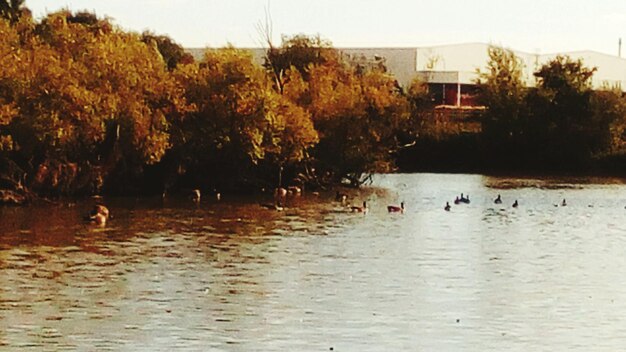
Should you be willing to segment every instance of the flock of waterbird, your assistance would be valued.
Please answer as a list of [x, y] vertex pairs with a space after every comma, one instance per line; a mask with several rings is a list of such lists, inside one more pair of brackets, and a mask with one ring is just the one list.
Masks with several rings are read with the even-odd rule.
[[[292, 196], [299, 196], [302, 192], [301, 188], [296, 186], [292, 186], [287, 188], [280, 187], [275, 189], [274, 194], [274, 204], [268, 204], [262, 203], [261, 206], [271, 209], [278, 210], [283, 210], [287, 197]], [[85, 218], [87, 221], [103, 227], [111, 217], [108, 208], [101, 204], [97, 204]], [[366, 201], [363, 201], [361, 206], [347, 204], [348, 195], [337, 190], [335, 200], [348, 207], [349, 211], [355, 213], [367, 213], [369, 209]], [[404, 213], [406, 203], [402, 202], [398, 205], [388, 205], [386, 210], [390, 213]], [[466, 204], [470, 203], [469, 195], [465, 195], [462, 193], [453, 200], [454, 205]], [[201, 198], [201, 194], [200, 190], [194, 188], [191, 192], [189, 197], [193, 203], [199, 204]], [[494, 204], [502, 204], [503, 202], [500, 194], [493, 200]], [[452, 207], [448, 201], [447, 201], [444, 207], [444, 211], [450, 211]], [[520, 206], [517, 199], [510, 205], [514, 208]], [[221, 194], [217, 191], [214, 197], [218, 202], [221, 198]], [[563, 199], [559, 206], [567, 206], [567, 201]]]
[[[397, 205], [388, 205], [387, 209], [389, 213], [404, 213], [405, 209], [405, 203], [401, 202], [399, 206]], [[470, 204], [469, 195], [464, 195], [462, 192], [461, 195], [456, 197], [453, 203], [456, 205], [466, 204]], [[353, 212], [364, 213], [368, 211], [367, 203], [365, 200], [361, 206], [351, 206], [350, 209]], [[336, 200], [345, 203], [347, 199], [347, 195], [337, 192], [336, 196]], [[494, 204], [502, 204], [503, 202], [502, 198], [500, 194], [493, 200]], [[444, 207], [444, 211], [450, 211], [452, 207], [449, 201], [447, 201]], [[516, 198], [510, 206], [514, 208], [519, 208], [519, 203]], [[560, 204], [554, 204], [554, 206], [567, 206], [566, 198], [565, 200], [564, 198]]]
[[[405, 204], [406, 203], [402, 202], [398, 205], [388, 205], [386, 210], [390, 213], [404, 213], [405, 209]], [[349, 208], [351, 212], [360, 213], [367, 213], [369, 209], [365, 200], [361, 206], [350, 206]], [[337, 191], [336, 194], [335, 200], [340, 202], [344, 205], [347, 201], [347, 195], [343, 193]]]
[[[275, 202], [272, 204], [261, 204], [261, 206], [276, 210], [283, 210], [285, 202], [288, 196], [299, 196], [302, 192], [301, 188], [297, 186], [291, 186], [287, 188], [278, 187], [280, 188], [275, 189], [274, 196]], [[104, 226], [111, 217], [108, 208], [101, 204], [97, 204], [92, 209], [85, 217], [85, 220], [93, 224], [100, 226]], [[188, 197], [194, 204], [199, 204], [202, 198], [202, 192], [198, 189], [193, 189], [188, 193]], [[221, 193], [216, 190], [213, 193], [216, 201], [221, 201]], [[164, 200], [167, 195], [165, 191], [161, 196]], [[101, 197], [95, 197], [98, 199]]]
[[[454, 199], [454, 204], [458, 205], [461, 204], [469, 204], [470, 202], [469, 195], [465, 196], [462, 192], [459, 198], [458, 196]], [[494, 200], [494, 204], [502, 204], [502, 199], [500, 194], [498, 194], [496, 198]], [[449, 211], [451, 210], [451, 206], [448, 201], [446, 204], [444, 208], [445, 211]], [[517, 208], [519, 205], [517, 198], [511, 205], [513, 208]], [[562, 205], [565, 206], [566, 202], [564, 198]]]
[[[470, 204], [469, 195], [465, 196], [461, 193], [460, 197], [457, 196], [454, 201], [454, 204], [458, 205], [461, 204]], [[500, 194], [499, 193], [495, 199], [494, 199], [493, 203], [496, 204], [502, 204], [503, 202], [502, 198]], [[513, 203], [512, 202], [511, 207], [515, 208], [519, 208], [519, 203], [517, 199], [515, 199]], [[554, 204], [554, 206], [563, 206], [561, 207], [567, 206], [567, 202], [564, 198], [560, 204]], [[450, 211], [451, 209], [451, 205], [447, 201], [445, 207], [444, 205], [444, 210], [446, 211]]]

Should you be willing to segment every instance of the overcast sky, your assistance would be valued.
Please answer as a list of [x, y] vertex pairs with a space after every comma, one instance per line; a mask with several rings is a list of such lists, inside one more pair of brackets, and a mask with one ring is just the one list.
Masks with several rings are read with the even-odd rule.
[[[255, 26], [264, 20], [267, 8], [272, 17], [274, 42], [279, 44], [281, 34], [318, 34], [338, 47], [407, 47], [472, 42], [493, 43], [533, 53], [549, 53], [561, 51], [592, 50], [617, 55], [619, 37], [626, 41], [626, 0], [547, 0], [543, 1], [481, 0], [376, 0], [134, 0], [26, 0], [26, 4], [37, 18], [62, 8], [68, 8], [73, 11], [90, 10], [101, 16], [108, 16], [120, 27], [140, 32], [147, 29], [158, 34], [166, 34], [185, 47], [219, 47], [229, 43], [242, 47], [259, 46], [259, 35]], [[626, 57], [626, 49], [622, 49], [622, 57]]]

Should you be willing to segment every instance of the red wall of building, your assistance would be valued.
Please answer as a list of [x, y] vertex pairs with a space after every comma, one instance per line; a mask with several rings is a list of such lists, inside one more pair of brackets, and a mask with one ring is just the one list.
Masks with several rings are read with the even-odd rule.
[[[442, 105], [457, 106], [457, 95], [458, 89], [457, 84], [444, 84], [439, 83], [435, 84], [429, 84], [429, 91], [433, 97], [435, 105]], [[461, 84], [461, 106], [480, 106], [477, 95], [478, 93], [478, 89], [476, 85], [466, 84]]]
[[444, 105], [456, 105], [457, 103], [457, 85], [455, 84], [446, 84], [445, 87], [445, 92]]

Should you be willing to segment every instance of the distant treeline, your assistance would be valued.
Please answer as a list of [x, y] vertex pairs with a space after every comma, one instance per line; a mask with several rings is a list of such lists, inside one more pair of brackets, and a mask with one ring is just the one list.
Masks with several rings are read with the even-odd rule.
[[[397, 160], [408, 168], [427, 169], [431, 163], [457, 159], [455, 152], [477, 151], [466, 163], [473, 166], [488, 160], [508, 166], [519, 164], [547, 165], [555, 162], [576, 164], [600, 156], [619, 154], [623, 148], [624, 98], [616, 91], [592, 92], [589, 83], [594, 70], [565, 58], [557, 58], [536, 72], [538, 88], [526, 88], [521, 79], [519, 60], [503, 49], [491, 48], [488, 72], [482, 74], [482, 98], [486, 107], [481, 132], [462, 133], [437, 119], [425, 85], [416, 81], [403, 90], [380, 62], [347, 57], [319, 38], [300, 35], [284, 38], [280, 46], [269, 44], [264, 66], [256, 65], [248, 52], [230, 47], [206, 51], [203, 59], [197, 62], [170, 38], [150, 33], [128, 33], [91, 13], [60, 11], [36, 22], [20, 1], [0, 2], [0, 188], [20, 195], [49, 197], [100, 194], [156, 194], [184, 189], [249, 191], [292, 185], [324, 187], [342, 182], [357, 186], [366, 181], [371, 173], [397, 171]], [[460, 146], [434, 159], [427, 156], [447, 143]], [[423, 165], [414, 165], [410, 160], [422, 160]]]
[[35, 22], [25, 8], [12, 12], [3, 11], [0, 27], [0, 187], [48, 197], [101, 193], [112, 194], [155, 194], [183, 189], [248, 191], [293, 185], [324, 187], [341, 181], [356, 186], [365, 181], [369, 173], [393, 171], [398, 138], [410, 118], [409, 100], [392, 76], [385, 72], [384, 66], [343, 57], [326, 42], [316, 37], [297, 36], [285, 38], [281, 46], [268, 48], [265, 66], [255, 64], [250, 53], [230, 47], [207, 51], [199, 63], [169, 38], [149, 33], [138, 34], [126, 32], [91, 13], [60, 11]]
[[[479, 72], [479, 96], [481, 104], [486, 108], [480, 117], [481, 123], [481, 133], [455, 133], [445, 129], [422, 139], [414, 148], [401, 156], [400, 164], [411, 170], [429, 169], [437, 170], [509, 173], [557, 173], [626, 175], [626, 98], [619, 87], [605, 87], [599, 90], [592, 90], [591, 80], [596, 69], [585, 67], [581, 60], [573, 60], [566, 56], [559, 56], [534, 71], [535, 82], [524, 82], [522, 61], [511, 51], [498, 47], [489, 47], [489, 59], [486, 70]], [[429, 150], [438, 157], [433, 158], [428, 155]]]

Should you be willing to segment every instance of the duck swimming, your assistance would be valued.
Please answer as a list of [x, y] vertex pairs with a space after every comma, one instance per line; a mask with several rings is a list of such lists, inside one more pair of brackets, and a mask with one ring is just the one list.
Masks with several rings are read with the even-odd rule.
[[110, 213], [107, 207], [106, 207], [102, 205], [95, 205], [91, 212], [89, 214], [86, 219], [91, 222], [96, 224], [100, 226], [105, 226], [107, 221], [110, 217]]
[[274, 190], [274, 200], [275, 204], [282, 207], [285, 203], [287, 195], [287, 189], [286, 189], [282, 187], [279, 187]]
[[191, 193], [191, 200], [195, 203], [199, 203], [201, 199], [201, 193], [199, 189], [193, 189]]
[[347, 201], [347, 195], [344, 193], [340, 193], [338, 190], [336, 193], [335, 200], [339, 202], [344, 203]]
[[361, 207], [357, 206], [351, 206], [351, 212], [366, 213], [368, 210], [367, 206], [366, 201], [363, 201], [363, 203]]
[[517, 208], [518, 206], [519, 205], [517, 200], [516, 199], [512, 205], [512, 207]]
[[290, 195], [294, 195], [298, 196], [302, 194], [302, 190], [301, 187], [295, 186], [289, 186], [287, 189], [288, 194]]
[[285, 208], [277, 204], [263, 203], [261, 203], [260, 206], [267, 209], [279, 211], [283, 211], [284, 209]]
[[106, 207], [102, 205], [95, 205], [93, 209], [92, 210], [91, 215], [101, 214], [107, 218], [109, 218], [110, 213], [107, 207]]
[[107, 221], [107, 218], [102, 214], [99, 213], [91, 217], [91, 222], [92, 222], [99, 226], [105, 226]]
[[392, 205], [387, 206], [387, 209], [389, 213], [398, 212], [403, 213], [405, 209], [404, 204], [404, 202], [402, 202], [401, 201], [400, 206]]
[[450, 202], [446, 202], [446, 204], [444, 208], [445, 211], [450, 211], [451, 207], [449, 203]]
[[502, 203], [501, 196], [502, 195], [498, 194], [496, 199], [494, 201], [495, 204], [500, 204]]

